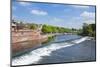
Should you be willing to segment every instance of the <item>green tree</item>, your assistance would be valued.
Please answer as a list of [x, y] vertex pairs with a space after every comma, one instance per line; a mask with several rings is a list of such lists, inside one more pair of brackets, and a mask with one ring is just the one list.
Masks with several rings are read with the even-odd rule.
[[94, 24], [88, 24], [84, 23], [81, 35], [88, 36], [90, 36], [95, 37], [96, 27], [96, 25]]

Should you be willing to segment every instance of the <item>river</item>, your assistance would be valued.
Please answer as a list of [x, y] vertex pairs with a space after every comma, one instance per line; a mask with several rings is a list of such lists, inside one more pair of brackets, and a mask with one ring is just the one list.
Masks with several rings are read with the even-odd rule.
[[52, 40], [47, 43], [42, 44], [40, 44], [44, 46], [42, 46], [32, 50], [19, 56], [17, 56], [13, 58], [12, 59], [12, 64], [13, 66], [20, 65], [27, 65], [34, 64], [32, 65], [37, 64], [45, 64], [54, 63], [58, 63], [73, 62], [88, 61], [95, 61], [96, 59], [96, 44], [95, 40], [91, 40], [87, 37], [84, 37], [76, 35], [58, 35], [56, 36], [55, 36], [53, 40]]

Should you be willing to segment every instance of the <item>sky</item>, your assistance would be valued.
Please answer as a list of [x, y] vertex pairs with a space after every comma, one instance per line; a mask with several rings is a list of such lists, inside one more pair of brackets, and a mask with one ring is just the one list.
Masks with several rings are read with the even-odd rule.
[[65, 4], [61, 4], [47, 3], [27, 2], [19, 2], [13, 1], [12, 4], [12, 19], [20, 21], [23, 21], [25, 23], [30, 23], [43, 24], [52, 25], [61, 27], [70, 28], [74, 28], [78, 29], [82, 27], [83, 23], [89, 23], [87, 24], [95, 23], [95, 6], [78, 5]]

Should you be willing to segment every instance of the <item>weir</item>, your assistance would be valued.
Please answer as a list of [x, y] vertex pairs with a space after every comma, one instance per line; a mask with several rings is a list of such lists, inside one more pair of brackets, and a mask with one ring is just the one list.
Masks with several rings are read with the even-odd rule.
[[38, 61], [42, 59], [43, 56], [51, 56], [49, 55], [53, 52], [51, 51], [57, 51], [55, 50], [61, 49], [66, 47], [70, 47], [77, 44], [82, 42], [86, 40], [88, 37], [84, 37], [79, 39], [74, 40], [69, 43], [70, 42], [58, 43], [53, 43], [47, 46], [45, 46], [41, 48], [36, 49], [22, 56], [14, 58], [13, 60], [12, 58], [12, 63], [13, 67], [15, 65], [21, 65], [34, 64], [38, 64]]

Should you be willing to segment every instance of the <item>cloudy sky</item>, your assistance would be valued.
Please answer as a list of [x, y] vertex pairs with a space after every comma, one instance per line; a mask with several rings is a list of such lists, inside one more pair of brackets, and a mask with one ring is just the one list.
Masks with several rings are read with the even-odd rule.
[[64, 27], [69, 28], [81, 28], [83, 23], [95, 23], [95, 6], [89, 6], [77, 5], [73, 5], [65, 4], [67, 5], [61, 4], [53, 4], [43, 3], [27, 2], [17, 2], [13, 1], [12, 4], [12, 17], [13, 19], [26, 22], [31, 23], [43, 24], [47, 24], [51, 25]]

